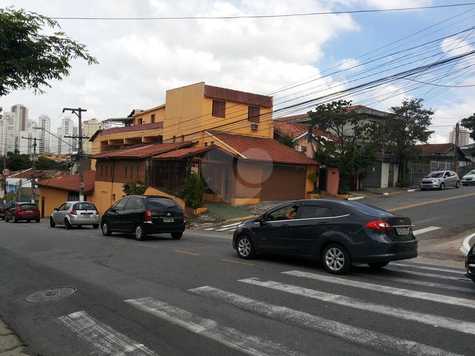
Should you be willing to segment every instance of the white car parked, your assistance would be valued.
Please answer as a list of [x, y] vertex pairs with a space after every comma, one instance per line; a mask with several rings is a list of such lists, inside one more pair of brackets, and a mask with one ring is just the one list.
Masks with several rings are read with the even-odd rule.
[[446, 188], [451, 187], [460, 188], [460, 180], [457, 174], [453, 171], [446, 170], [444, 171], [436, 171], [432, 172], [424, 178], [422, 180], [420, 186], [421, 190], [432, 189], [438, 189], [442, 190]]
[[475, 185], [475, 170], [472, 170], [463, 176], [461, 181], [463, 185]]
[[99, 227], [100, 217], [96, 207], [93, 203], [87, 202], [72, 201], [70, 202], [66, 202], [54, 210], [50, 217], [50, 226], [53, 228], [58, 225], [63, 225], [67, 230], [75, 226], [92, 225], [96, 229]]

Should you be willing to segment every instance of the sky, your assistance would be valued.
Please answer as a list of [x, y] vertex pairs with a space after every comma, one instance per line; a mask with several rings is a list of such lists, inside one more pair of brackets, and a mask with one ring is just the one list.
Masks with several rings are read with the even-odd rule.
[[[398, 42], [398, 46], [404, 47], [459, 30], [474, 23], [475, 12], [474, 8], [426, 10], [409, 12], [320, 16], [256, 20], [134, 21], [60, 21], [61, 29], [72, 38], [86, 45], [99, 64], [90, 66], [80, 61], [73, 62], [70, 76], [61, 81], [54, 81], [44, 94], [35, 95], [32, 90], [16, 91], [0, 99], [0, 106], [6, 108], [18, 103], [28, 106], [32, 120], [43, 114], [50, 116], [55, 127], [59, 124], [62, 107], [87, 107], [85, 118], [125, 117], [134, 107], [144, 109], [164, 103], [166, 90], [188, 84], [204, 81], [209, 84], [258, 93], [269, 94], [293, 84], [319, 77], [331, 71], [346, 69], [342, 75], [330, 75], [319, 81], [318, 86], [314, 83], [275, 94], [273, 103], [282, 105], [296, 97], [317, 96], [350, 86], [347, 81], [364, 73], [365, 67], [351, 69], [371, 56], [388, 53], [390, 48], [377, 50], [382, 46], [405, 37], [452, 16], [457, 16], [454, 21], [448, 22], [436, 33], [437, 27], [420, 35]], [[396, 0], [183, 0], [84, 0], [80, 1], [60, 0], [0, 0], [0, 8], [13, 6], [49, 16], [100, 16], [109, 17], [247, 15], [376, 8], [378, 9], [450, 3], [464, 1]], [[353, 102], [384, 110], [399, 104], [404, 97], [421, 96], [434, 112], [432, 143], [447, 142], [451, 125], [475, 112], [473, 101], [475, 87], [454, 88], [425, 87], [412, 93], [403, 93], [409, 83], [397, 82], [362, 96], [352, 96]], [[439, 50], [448, 55], [474, 47], [468, 37], [459, 37], [441, 44]], [[475, 83], [474, 72], [461, 76], [463, 83]], [[462, 67], [455, 65], [448, 70], [460, 71]]]

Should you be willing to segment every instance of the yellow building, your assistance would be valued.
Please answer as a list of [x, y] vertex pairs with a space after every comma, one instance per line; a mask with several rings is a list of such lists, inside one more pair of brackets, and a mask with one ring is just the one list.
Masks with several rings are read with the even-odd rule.
[[[91, 119], [89, 120], [83, 121], [82, 126], [82, 135], [86, 137], [92, 137], [100, 128], [100, 122], [96, 119]], [[86, 141], [85, 140], [83, 149], [86, 154], [91, 154], [92, 152], [92, 142], [88, 141]]]

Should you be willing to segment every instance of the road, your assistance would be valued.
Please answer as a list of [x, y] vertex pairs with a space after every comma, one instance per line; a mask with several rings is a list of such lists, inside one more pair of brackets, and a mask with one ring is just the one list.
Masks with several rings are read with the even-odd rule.
[[[393, 264], [378, 273], [358, 266], [352, 275], [336, 278], [325, 273], [310, 261], [269, 257], [250, 261], [238, 260], [231, 248], [229, 234], [212, 232], [188, 232], [179, 242], [164, 237], [138, 242], [126, 236], [102, 237], [98, 231], [90, 229], [50, 229], [46, 223], [8, 224], [0, 222], [0, 316], [19, 333], [33, 354], [43, 355], [241, 355], [245, 354], [262, 355], [473, 355], [475, 327], [475, 284], [465, 278], [461, 269], [424, 265], [410, 261]], [[420, 228], [435, 226], [441, 228], [420, 235], [420, 239], [430, 239], [466, 228], [472, 229], [475, 204], [475, 188], [443, 192], [414, 192], [431, 194], [419, 198], [415, 195], [377, 201], [378, 205], [389, 204], [400, 214], [412, 216]], [[42, 298], [27, 300], [34, 292], [70, 287], [76, 293], [60, 298], [53, 292], [41, 294]]]

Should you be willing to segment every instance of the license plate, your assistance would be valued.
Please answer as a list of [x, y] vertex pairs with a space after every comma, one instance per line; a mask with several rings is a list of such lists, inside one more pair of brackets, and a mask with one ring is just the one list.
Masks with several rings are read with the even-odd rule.
[[164, 220], [162, 221], [166, 223], [170, 223], [174, 222], [174, 218], [166, 217], [162, 218]]
[[410, 232], [410, 228], [396, 228], [396, 231], [398, 235], [408, 235]]

